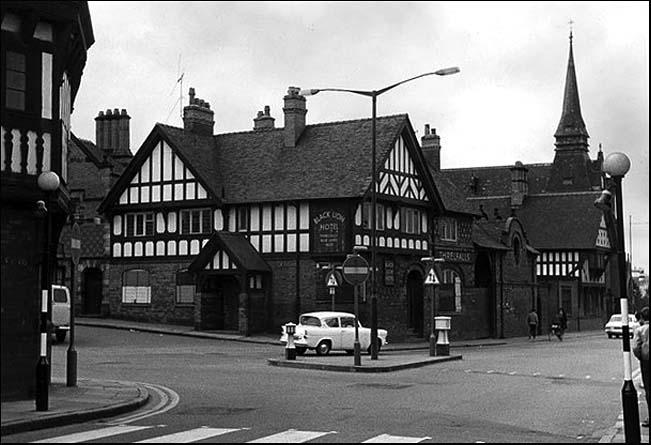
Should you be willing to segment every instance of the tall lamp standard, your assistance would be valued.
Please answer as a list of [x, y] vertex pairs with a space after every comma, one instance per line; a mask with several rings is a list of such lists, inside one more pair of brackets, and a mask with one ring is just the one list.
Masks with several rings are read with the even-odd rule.
[[35, 402], [37, 411], [47, 411], [49, 403], [49, 392], [50, 364], [47, 356], [48, 324], [51, 311], [51, 273], [50, 268], [52, 239], [52, 214], [53, 208], [51, 200], [51, 194], [58, 189], [60, 182], [58, 175], [51, 171], [47, 171], [40, 174], [37, 180], [38, 187], [46, 193], [46, 203], [42, 201], [37, 202], [40, 212], [45, 212], [46, 221], [45, 246], [42, 263], [42, 279], [40, 329], [40, 356], [36, 368], [36, 377]]
[[371, 360], [377, 360], [378, 356], [377, 333], [377, 306], [376, 283], [376, 215], [377, 210], [376, 195], [376, 127], [377, 97], [386, 92], [400, 85], [422, 77], [433, 75], [445, 76], [460, 72], [459, 67], [451, 67], [431, 72], [422, 74], [396, 83], [381, 89], [372, 91], [332, 88], [310, 89], [301, 90], [299, 94], [303, 96], [315, 95], [323, 91], [330, 91], [347, 92], [361, 95], [371, 97], [372, 101], [372, 141], [371, 192], [372, 200], [370, 220], [371, 228], [371, 291], [370, 306], [371, 318], [370, 322], [371, 326]]
[[[617, 231], [616, 242], [622, 328], [623, 355], [624, 361], [624, 383], [621, 391], [622, 395], [625, 439], [625, 443], [640, 443], [640, 428], [637, 396], [637, 392], [632, 381], [629, 325], [628, 321], [627, 270], [625, 254], [625, 246], [623, 222], [622, 179], [630, 168], [630, 159], [623, 153], [616, 152], [608, 155], [603, 162], [603, 171], [611, 177], [615, 185], [616, 199], [616, 221]], [[601, 197], [595, 201], [595, 206], [606, 212], [612, 211], [608, 204], [612, 196], [610, 191], [604, 190]]]

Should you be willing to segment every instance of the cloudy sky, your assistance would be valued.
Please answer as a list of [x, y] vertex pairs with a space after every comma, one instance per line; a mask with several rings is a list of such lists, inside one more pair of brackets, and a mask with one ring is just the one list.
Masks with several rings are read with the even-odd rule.
[[[378, 98], [378, 115], [407, 113], [420, 138], [427, 123], [441, 136], [443, 168], [540, 163], [552, 162], [554, 154], [554, 134], [560, 118], [569, 44], [569, 21], [573, 21], [575, 63], [583, 117], [590, 135], [590, 156], [594, 159], [601, 143], [605, 154], [623, 150], [633, 163], [624, 181], [625, 232], [628, 252], [631, 227], [633, 264], [649, 271], [649, 2], [235, 2], [89, 2], [90, 10], [96, 42], [90, 49], [73, 116], [73, 130], [77, 136], [95, 141], [94, 119], [100, 110], [124, 108], [131, 117], [131, 149], [135, 153], [157, 121], [182, 127], [178, 77], [183, 73], [183, 105], [187, 104], [187, 88], [194, 87], [198, 97], [210, 103], [215, 113], [215, 133], [251, 130], [257, 111], [269, 105], [277, 127], [283, 126], [282, 99], [289, 87], [377, 90], [402, 80], [449, 66], [460, 66], [461, 73], [448, 77], [428, 76], [398, 87]], [[307, 124], [371, 117], [371, 101], [366, 97], [343, 93], [324, 93], [308, 98]]]

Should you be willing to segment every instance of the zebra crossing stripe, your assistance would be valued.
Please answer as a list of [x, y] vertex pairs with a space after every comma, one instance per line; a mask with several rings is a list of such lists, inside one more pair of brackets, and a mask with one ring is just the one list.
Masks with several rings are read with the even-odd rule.
[[78, 433], [61, 436], [56, 437], [33, 442], [31, 443], [76, 443], [100, 439], [111, 436], [128, 433], [141, 430], [152, 428], [151, 426], [130, 426], [123, 425], [119, 426], [115, 426], [99, 429]]
[[385, 434], [383, 434], [367, 440], [361, 443], [417, 443], [421, 442], [425, 440], [431, 439], [431, 437], [416, 437], [400, 436], [396, 436]]
[[246, 443], [301, 443], [309, 441], [325, 435], [337, 433], [333, 431], [326, 432], [304, 431], [290, 429], [283, 432], [264, 437], [248, 442]]
[[216, 428], [202, 427], [167, 435], [165, 435], [149, 439], [136, 442], [134, 443], [188, 443], [206, 439], [217, 436], [222, 435], [241, 430], [240, 428], [228, 429], [230, 428]]

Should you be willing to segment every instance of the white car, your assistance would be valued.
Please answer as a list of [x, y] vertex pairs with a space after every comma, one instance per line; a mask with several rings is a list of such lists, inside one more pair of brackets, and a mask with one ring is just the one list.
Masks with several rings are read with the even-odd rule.
[[70, 309], [71, 303], [69, 290], [66, 286], [56, 285], [52, 284], [52, 324], [53, 332], [58, 342], [64, 342], [67, 333], [70, 329]]
[[[614, 314], [606, 324], [604, 329], [608, 337], [609, 338], [616, 337], [620, 337], [622, 334], [622, 327], [621, 314]], [[640, 326], [633, 314], [629, 314], [629, 334], [632, 339], [635, 329]]]
[[[332, 350], [343, 350], [350, 354], [354, 353], [355, 331], [355, 317], [352, 313], [323, 311], [306, 313], [301, 315], [294, 335], [294, 343], [297, 355], [302, 355], [309, 349], [315, 350], [318, 355], [326, 355]], [[364, 327], [359, 322], [358, 331], [360, 349], [370, 352], [371, 329]], [[387, 344], [387, 331], [383, 329], [377, 329], [378, 347], [378, 352], [381, 346]], [[286, 345], [287, 341], [287, 336], [284, 325], [282, 327], [280, 342]]]

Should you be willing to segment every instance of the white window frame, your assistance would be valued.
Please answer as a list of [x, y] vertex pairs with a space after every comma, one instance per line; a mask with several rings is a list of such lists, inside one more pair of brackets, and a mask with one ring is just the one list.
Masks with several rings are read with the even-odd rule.
[[[151, 304], [151, 287], [149, 284], [149, 272], [143, 269], [132, 269], [124, 271], [122, 279], [122, 304]], [[126, 285], [125, 282], [129, 272], [135, 272], [139, 273], [141, 272], [146, 273], [145, 278], [141, 286], [140, 277], [138, 274], [136, 281], [137, 281], [136, 285]]]

